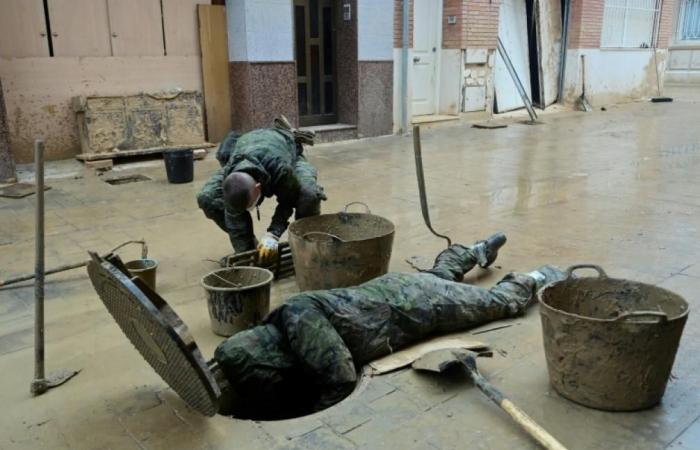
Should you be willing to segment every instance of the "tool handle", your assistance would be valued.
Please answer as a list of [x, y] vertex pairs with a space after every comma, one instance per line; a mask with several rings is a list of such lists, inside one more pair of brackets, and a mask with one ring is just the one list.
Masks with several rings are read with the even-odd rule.
[[566, 448], [522, 410], [514, 404], [509, 399], [505, 398], [501, 392], [487, 381], [478, 371], [466, 366], [469, 371], [476, 386], [490, 399], [505, 411], [515, 422], [544, 448], [548, 450], [566, 450]]
[[564, 446], [523, 411], [509, 400], [507, 399], [503, 399], [499, 406], [517, 423], [544, 448], [548, 450], [567, 450]]

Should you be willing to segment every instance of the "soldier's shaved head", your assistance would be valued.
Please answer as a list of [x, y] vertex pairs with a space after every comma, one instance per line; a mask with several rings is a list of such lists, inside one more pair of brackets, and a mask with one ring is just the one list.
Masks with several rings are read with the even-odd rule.
[[249, 208], [257, 195], [256, 190], [258, 184], [252, 176], [244, 172], [233, 172], [224, 179], [223, 186], [223, 192], [224, 200], [234, 211], [244, 211]]

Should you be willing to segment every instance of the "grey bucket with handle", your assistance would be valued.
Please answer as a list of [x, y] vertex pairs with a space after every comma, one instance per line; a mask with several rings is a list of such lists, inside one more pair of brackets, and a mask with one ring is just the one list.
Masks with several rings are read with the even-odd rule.
[[[663, 396], [689, 310], [688, 303], [680, 296], [663, 288], [630, 280], [609, 278], [603, 269], [596, 265], [582, 264], [568, 268], [566, 278], [548, 285], [538, 292], [543, 330], [545, 353], [551, 384], [563, 397], [592, 408], [615, 411], [629, 411], [643, 409], [656, 405]], [[598, 273], [598, 277], [574, 277], [572, 272], [584, 268], [593, 269]]]

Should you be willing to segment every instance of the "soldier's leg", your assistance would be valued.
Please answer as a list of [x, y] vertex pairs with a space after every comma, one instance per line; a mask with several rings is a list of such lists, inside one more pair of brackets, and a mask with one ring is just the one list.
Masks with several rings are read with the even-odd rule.
[[204, 185], [198, 193], [196, 197], [199, 208], [203, 211], [206, 217], [212, 220], [223, 230], [228, 232], [225, 222], [224, 204], [222, 184], [223, 180], [223, 170], [218, 170]]
[[295, 169], [295, 175], [300, 184], [300, 192], [295, 209], [295, 218], [300, 219], [306, 217], [315, 216], [320, 214], [321, 209], [320, 205], [321, 201], [326, 199], [323, 189], [317, 182], [317, 170], [300, 154]]
[[478, 241], [474, 245], [467, 247], [457, 244], [451, 246], [439, 254], [436, 259], [433, 268], [425, 272], [431, 273], [443, 279], [451, 281], [461, 281], [465, 273], [469, 271], [478, 263], [481, 267], [486, 267], [492, 263], [496, 258], [499, 250], [506, 242], [506, 236], [501, 233], [496, 233], [487, 239], [482, 241]]
[[236, 253], [239, 253], [255, 249], [256, 245], [252, 218], [249, 212], [245, 211], [233, 213], [225, 211], [225, 228], [229, 235], [230, 240]]
[[507, 275], [498, 283], [489, 289], [458, 283], [448, 283], [444, 288], [444, 295], [430, 297], [431, 307], [435, 313], [435, 333], [448, 333], [467, 329], [493, 321], [522, 315], [530, 305], [534, 303], [537, 290], [544, 285], [564, 278], [564, 272], [553, 266], [545, 266], [529, 274], [513, 273]]

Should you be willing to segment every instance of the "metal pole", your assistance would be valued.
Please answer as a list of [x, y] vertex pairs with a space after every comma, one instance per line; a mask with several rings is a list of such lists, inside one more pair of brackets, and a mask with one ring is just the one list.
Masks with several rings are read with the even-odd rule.
[[402, 49], [401, 72], [401, 111], [402, 115], [401, 120], [401, 130], [402, 134], [407, 134], [409, 125], [408, 110], [408, 62], [409, 56], [408, 52], [409, 46], [409, 8], [410, 0], [403, 0], [402, 27]]
[[34, 378], [30, 385], [30, 391], [34, 396], [41, 395], [51, 388], [61, 385], [76, 375], [81, 370], [67, 369], [62, 369], [54, 371], [47, 376], [45, 372], [44, 300], [44, 285], [45, 277], [44, 254], [44, 146], [43, 140], [36, 140], [35, 145], [36, 222], [35, 229], [35, 306], [35, 363]]
[[568, 48], [568, 39], [570, 15], [571, 4], [571, 0], [565, 0], [564, 4], [564, 8], [562, 30], [560, 70], [558, 83], [557, 102], [561, 103], [563, 99], [563, 92], [565, 79], [566, 63]]
[[507, 69], [523, 102], [532, 122], [533, 122], [537, 119], [537, 115], [517, 73], [510, 59], [499, 36], [497, 39], [497, 49], [502, 58]]
[[35, 295], [35, 365], [34, 378], [30, 389], [33, 394], [37, 395], [46, 391], [44, 360], [44, 245], [44, 144], [43, 140], [37, 140], [34, 147], [35, 155], [36, 212], [35, 233], [35, 281], [34, 285]]

